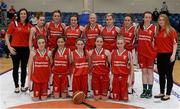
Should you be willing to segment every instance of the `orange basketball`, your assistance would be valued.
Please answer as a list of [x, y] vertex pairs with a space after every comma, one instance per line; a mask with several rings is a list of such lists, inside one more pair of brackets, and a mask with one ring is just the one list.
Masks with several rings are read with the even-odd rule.
[[85, 99], [85, 95], [83, 91], [77, 91], [73, 94], [73, 98], [71, 99], [73, 99], [73, 103], [77, 104], [81, 104], [84, 100]]

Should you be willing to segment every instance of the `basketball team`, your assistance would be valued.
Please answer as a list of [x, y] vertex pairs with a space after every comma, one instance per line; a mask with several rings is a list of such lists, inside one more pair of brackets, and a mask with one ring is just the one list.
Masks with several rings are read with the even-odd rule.
[[[89, 23], [83, 27], [79, 23], [78, 15], [72, 15], [69, 20], [69, 25], [66, 25], [61, 22], [62, 15], [59, 9], [52, 12], [52, 21], [46, 23], [44, 13], [37, 15], [38, 20], [37, 25], [31, 25], [28, 20], [28, 11], [24, 8], [19, 10], [16, 20], [10, 22], [5, 38], [9, 51], [10, 51], [13, 64], [13, 73], [12, 73], [15, 86], [15, 93], [25, 92], [29, 89], [33, 89], [33, 94], [32, 99], [36, 101], [39, 100], [45, 100], [48, 96], [48, 89], [51, 83], [53, 88], [52, 93], [54, 98], [68, 98], [68, 86], [72, 85], [72, 92], [83, 91], [87, 98], [88, 88], [89, 86], [93, 92], [93, 96], [95, 100], [107, 100], [112, 91], [112, 99], [117, 101], [121, 100], [125, 101], [129, 101], [128, 94], [133, 94], [134, 76], [134, 62], [137, 56], [138, 64], [142, 72], [142, 93], [139, 98], [152, 98], [154, 63], [155, 59], [157, 59], [157, 67], [159, 75], [160, 85], [160, 93], [154, 96], [164, 101], [169, 100], [173, 84], [173, 79], [172, 74], [177, 47], [177, 40], [178, 38], [176, 30], [170, 25], [168, 17], [164, 14], [160, 14], [157, 25], [152, 24], [152, 13], [148, 11], [144, 12], [143, 17], [143, 21], [138, 25], [133, 25], [133, 18], [128, 14], [124, 17], [124, 21], [122, 27], [118, 27], [114, 25], [114, 18], [113, 14], [107, 14], [105, 17], [106, 25], [104, 27], [97, 23], [97, 17], [95, 13], [89, 14]], [[21, 86], [19, 86], [19, 75], [18, 70], [20, 66], [21, 70], [20, 76]], [[28, 87], [25, 87], [26, 75], [28, 75]], [[165, 93], [165, 82], [167, 78], [167, 90]], [[26, 68], [28, 63], [28, 73]]]

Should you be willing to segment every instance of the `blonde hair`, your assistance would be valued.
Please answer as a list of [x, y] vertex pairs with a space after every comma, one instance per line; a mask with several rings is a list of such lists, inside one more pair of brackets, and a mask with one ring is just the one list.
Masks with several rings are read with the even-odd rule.
[[[172, 29], [174, 29], [170, 24], [168, 16], [166, 14], [162, 14], [158, 17], [160, 18], [161, 16], [164, 20], [165, 24], [165, 37], [168, 36], [168, 35]], [[160, 31], [162, 27], [158, 24], [157, 28], [157, 32], [159, 32]]]

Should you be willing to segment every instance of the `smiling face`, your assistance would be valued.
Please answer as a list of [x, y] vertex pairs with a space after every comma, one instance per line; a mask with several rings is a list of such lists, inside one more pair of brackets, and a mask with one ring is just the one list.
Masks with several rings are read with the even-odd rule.
[[166, 21], [165, 23], [165, 18], [161, 16], [160, 16], [158, 20], [158, 25], [159, 23], [160, 27], [165, 27]]
[[83, 50], [85, 45], [84, 46], [84, 42], [82, 40], [78, 40], [76, 43], [76, 46], [77, 50]]
[[56, 12], [53, 14], [53, 20], [56, 24], [57, 23], [60, 21], [61, 17], [60, 13]]
[[77, 22], [77, 17], [74, 16], [70, 18], [70, 23], [72, 27], [73, 25], [73, 27], [77, 25], [78, 21]]
[[107, 26], [113, 25], [114, 24], [114, 20], [112, 16], [108, 15], [106, 18], [106, 22]]
[[97, 37], [95, 42], [96, 48], [102, 48], [103, 44], [103, 38], [101, 37]]
[[64, 48], [65, 44], [65, 40], [62, 38], [58, 38], [57, 43], [58, 47], [60, 48]]
[[39, 49], [42, 50], [45, 48], [45, 40], [42, 38], [41, 38], [37, 40], [37, 44]]
[[45, 22], [45, 17], [44, 16], [40, 16], [38, 20], [38, 23], [36, 23], [40, 26], [44, 26]]
[[125, 44], [124, 39], [117, 39], [117, 43], [116, 41], [117, 47], [119, 49], [123, 49]]
[[124, 19], [124, 26], [128, 27], [132, 24], [132, 20], [130, 16], [126, 16]]
[[25, 22], [26, 18], [27, 18], [27, 14], [25, 10], [22, 10], [20, 13], [20, 20], [21, 22]]
[[143, 21], [144, 19], [144, 24], [149, 24], [152, 20], [152, 14], [148, 13], [145, 13], [144, 16]]
[[91, 14], [89, 17], [89, 20], [90, 24], [95, 24], [97, 20], [97, 18], [95, 14]]

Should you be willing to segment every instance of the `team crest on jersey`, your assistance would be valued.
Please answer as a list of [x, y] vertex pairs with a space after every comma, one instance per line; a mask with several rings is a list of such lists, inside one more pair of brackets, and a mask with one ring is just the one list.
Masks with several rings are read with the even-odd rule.
[[113, 36], [115, 33], [115, 31], [112, 31]]
[[105, 55], [101, 55], [102, 58], [105, 58]]
[[124, 61], [127, 57], [125, 54], [123, 57]]
[[151, 30], [147, 31], [150, 33], [148, 34], [152, 34], [152, 31]]
[[131, 34], [133, 33], [129, 33], [129, 36], [133, 35]]
[[48, 56], [46, 56], [46, 60], [48, 60]]
[[96, 33], [98, 30], [96, 27], [95, 29]]
[[18, 31], [21, 31], [23, 29], [21, 27], [17, 27]]
[[64, 58], [67, 59], [67, 55], [64, 55]]
[[59, 28], [60, 31], [62, 31], [62, 28]]
[[76, 28], [76, 32], [79, 32], [78, 28], [77, 30]]

